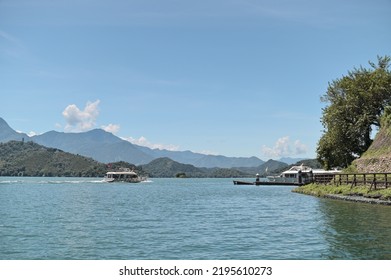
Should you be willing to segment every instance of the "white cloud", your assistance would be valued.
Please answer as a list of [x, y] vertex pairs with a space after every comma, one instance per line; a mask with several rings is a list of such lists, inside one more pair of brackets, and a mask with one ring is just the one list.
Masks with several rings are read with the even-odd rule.
[[31, 137], [35, 136], [40, 135], [40, 134], [33, 131], [30, 131], [30, 132], [26, 134], [30, 137]]
[[308, 150], [306, 145], [302, 143], [301, 142], [300, 140], [296, 140], [294, 143], [295, 149], [295, 154], [297, 155], [301, 154], [305, 154]]
[[290, 155], [291, 153], [289, 145], [289, 138], [288, 136], [284, 136], [284, 137], [279, 138], [276, 142], [273, 148], [268, 147], [264, 145], [262, 147], [262, 153], [266, 156], [274, 158], [283, 156]]
[[262, 151], [263, 155], [268, 157], [275, 158], [283, 157], [288, 156], [293, 156], [297, 155], [304, 154], [307, 152], [307, 146], [300, 141], [301, 140], [296, 140], [293, 145], [294, 147], [292, 150], [289, 136], [285, 136], [278, 139], [275, 144], [274, 147], [268, 147], [265, 145], [262, 146]]
[[99, 110], [98, 106], [101, 100], [97, 100], [93, 102], [88, 101], [85, 107], [84, 110], [80, 110], [75, 104], [68, 105], [62, 113], [66, 121], [66, 125], [64, 130], [70, 132], [77, 132], [86, 131], [92, 129], [95, 125], [96, 120], [99, 114]]
[[111, 123], [107, 125], [102, 125], [101, 128], [107, 132], [109, 132], [115, 134], [120, 130], [120, 125], [115, 124], [111, 124]]
[[136, 139], [132, 137], [122, 137], [122, 139], [130, 142], [133, 144], [141, 146], [144, 146], [153, 149], [166, 150], [173, 151], [177, 151], [179, 150], [179, 146], [171, 144], [156, 144], [152, 143], [144, 137], [142, 135], [140, 138]]
[[198, 153], [206, 155], [213, 155], [215, 156], [219, 155], [219, 154], [213, 151], [207, 150], [203, 150], [198, 152], [196, 151], [193, 152]]
[[14, 130], [19, 133], [23, 133], [27, 134], [27, 136], [31, 137], [36, 136], [42, 134], [40, 133], [36, 133], [38, 132], [31, 131], [27, 133], [24, 132], [19, 130]]

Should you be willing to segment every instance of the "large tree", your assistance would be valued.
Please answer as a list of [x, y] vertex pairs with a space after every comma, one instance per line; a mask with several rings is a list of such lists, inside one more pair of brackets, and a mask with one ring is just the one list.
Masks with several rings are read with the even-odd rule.
[[347, 167], [354, 159], [358, 157], [366, 151], [372, 142], [371, 135], [372, 129], [380, 126], [380, 118], [383, 113], [386, 106], [391, 105], [391, 73], [389, 69], [391, 59], [388, 55], [384, 57], [378, 57], [377, 64], [369, 62], [371, 68], [356, 68], [347, 75], [333, 81], [329, 84], [327, 92], [321, 97], [321, 101], [326, 103], [321, 120], [324, 128], [324, 132], [318, 143], [317, 152], [317, 158], [326, 168], [339, 167]]

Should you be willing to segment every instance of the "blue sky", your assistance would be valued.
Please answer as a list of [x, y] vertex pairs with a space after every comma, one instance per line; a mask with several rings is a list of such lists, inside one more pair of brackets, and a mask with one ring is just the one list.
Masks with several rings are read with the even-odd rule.
[[132, 142], [152, 147], [200, 152], [230, 156], [256, 156], [264, 160], [283, 156], [315, 158], [317, 142], [323, 133], [320, 121], [322, 109], [325, 105], [320, 102], [320, 96], [326, 92], [328, 83], [360, 65], [367, 67], [369, 60], [376, 61], [377, 55], [391, 55], [391, 0], [297, 0], [201, 0], [197, 1], [175, 0], [34, 0], [0, 0], [0, 86], [1, 108], [0, 115], [15, 129], [34, 135], [52, 130], [72, 132], [103, 128]]

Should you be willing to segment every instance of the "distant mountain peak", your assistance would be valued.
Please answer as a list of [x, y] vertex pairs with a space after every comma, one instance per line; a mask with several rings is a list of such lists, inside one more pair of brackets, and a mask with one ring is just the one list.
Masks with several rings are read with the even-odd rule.
[[20, 133], [11, 128], [8, 124], [4, 119], [0, 117], [0, 142], [7, 142], [12, 140], [21, 141], [25, 139], [27, 140], [29, 137], [28, 135], [24, 133]]
[[0, 117], [0, 128], [1, 130], [5, 129], [9, 129], [13, 130], [4, 119]]

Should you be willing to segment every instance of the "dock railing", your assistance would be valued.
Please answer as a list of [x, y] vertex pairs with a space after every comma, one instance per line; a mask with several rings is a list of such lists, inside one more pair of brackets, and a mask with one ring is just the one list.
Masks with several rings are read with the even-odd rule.
[[332, 184], [337, 186], [340, 185], [350, 185], [352, 188], [356, 186], [369, 186], [370, 189], [387, 188], [391, 185], [391, 173], [338, 173], [336, 174], [322, 174], [316, 175], [314, 179], [314, 183], [319, 184]]

